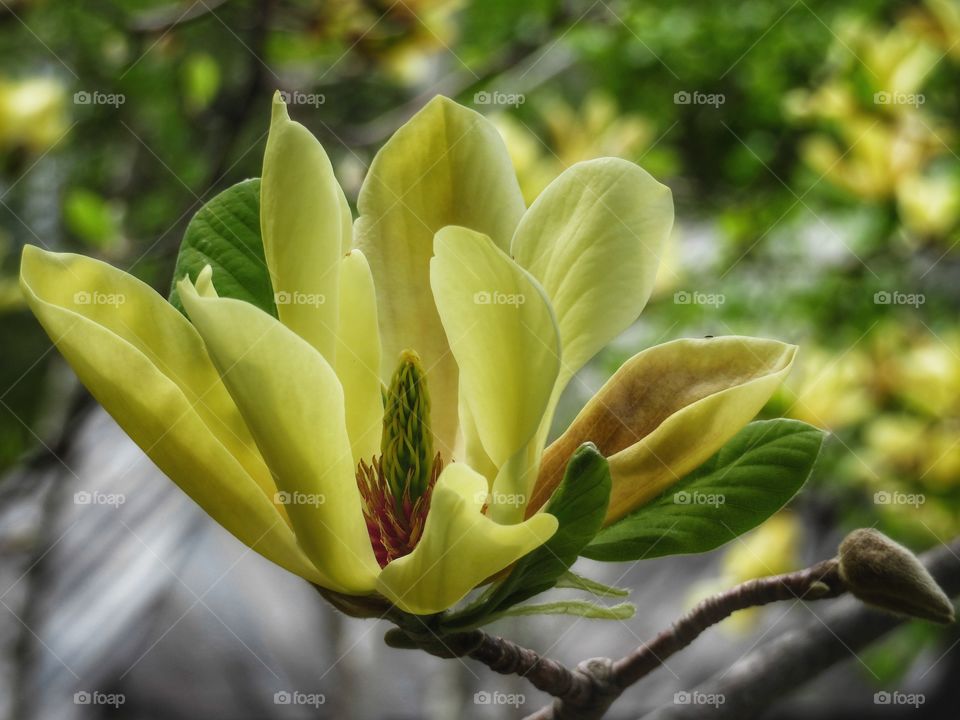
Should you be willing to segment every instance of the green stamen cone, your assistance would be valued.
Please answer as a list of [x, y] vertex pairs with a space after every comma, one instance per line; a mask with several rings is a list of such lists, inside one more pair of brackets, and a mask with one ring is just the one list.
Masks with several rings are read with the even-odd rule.
[[395, 499], [401, 503], [405, 497], [415, 500], [423, 494], [428, 486], [431, 475], [434, 456], [432, 435], [429, 424], [430, 406], [425, 373], [418, 355], [411, 349], [401, 353], [399, 365], [386, 392], [381, 449], [383, 474]]

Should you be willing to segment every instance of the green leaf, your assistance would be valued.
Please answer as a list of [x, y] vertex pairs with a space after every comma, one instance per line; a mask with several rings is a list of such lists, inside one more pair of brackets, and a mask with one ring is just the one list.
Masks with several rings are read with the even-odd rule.
[[636, 611], [635, 605], [628, 603], [622, 603], [612, 606], [605, 606], [590, 602], [574, 600], [566, 600], [539, 604], [519, 605], [497, 614], [493, 619], [514, 616], [547, 615], [573, 615], [581, 617], [599, 619], [615, 619], [622, 620], [632, 618]]
[[620, 561], [708, 551], [725, 543], [760, 524], [789, 501], [809, 477], [822, 443], [823, 433], [817, 428], [795, 420], [780, 419], [750, 423], [710, 459], [655, 500], [599, 532], [582, 554], [589, 558], [608, 561]]
[[607, 585], [569, 571], [561, 575], [553, 587], [579, 590], [590, 593], [598, 597], [606, 597], [610, 598], [627, 597], [630, 591], [627, 589]]
[[546, 507], [546, 511], [555, 516], [559, 522], [558, 530], [549, 541], [517, 562], [509, 576], [489, 592], [484, 594], [477, 603], [449, 617], [444, 627], [474, 627], [484, 623], [488, 616], [498, 615], [507, 608], [553, 587], [575, 561], [584, 548], [600, 529], [608, 506], [611, 483], [607, 461], [592, 443], [585, 443], [574, 452], [568, 464], [562, 482]]
[[169, 300], [179, 311], [184, 312], [175, 284], [187, 274], [194, 281], [205, 265], [210, 264], [213, 269], [213, 284], [220, 296], [244, 300], [277, 317], [277, 313], [269, 274], [266, 264], [260, 231], [259, 212], [259, 196], [260, 180], [256, 178], [240, 182], [217, 195], [203, 206], [190, 221], [181, 244], [175, 268], [173, 286]]

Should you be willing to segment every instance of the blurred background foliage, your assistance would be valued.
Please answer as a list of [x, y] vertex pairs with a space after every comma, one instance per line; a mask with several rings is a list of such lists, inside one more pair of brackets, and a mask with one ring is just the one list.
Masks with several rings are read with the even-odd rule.
[[[811, 534], [874, 524], [915, 547], [929, 546], [960, 531], [960, 252], [960, 83], [960, 5], [953, 0], [863, 0], [854, 6], [822, 0], [745, 0], [734, 5], [707, 1], [411, 0], [278, 1], [6, 0], [0, 6], [0, 282], [0, 468], [59, 442], [62, 417], [84, 398], [21, 303], [15, 280], [20, 248], [26, 243], [96, 255], [129, 270], [165, 293], [186, 221], [214, 193], [259, 171], [273, 89], [291, 93], [292, 114], [321, 138], [353, 203], [371, 156], [391, 132], [434, 93], [448, 94], [492, 118], [508, 143], [528, 203], [572, 162], [613, 154], [638, 162], [673, 189], [677, 208], [675, 240], [643, 321], [587, 369], [580, 385], [593, 387], [641, 347], [672, 337], [739, 333], [779, 337], [802, 345], [800, 365], [767, 412], [804, 419], [833, 433], [809, 493], [727, 555], [721, 584], [795, 567]], [[573, 387], [567, 412], [576, 411], [578, 386]]]

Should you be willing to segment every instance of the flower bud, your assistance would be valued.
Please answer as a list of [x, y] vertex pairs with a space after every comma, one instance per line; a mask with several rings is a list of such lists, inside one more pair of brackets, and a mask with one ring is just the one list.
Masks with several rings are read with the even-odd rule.
[[954, 622], [954, 609], [951, 602], [926, 569], [912, 552], [874, 529], [861, 529], [850, 532], [839, 547], [839, 572], [849, 591], [860, 600], [879, 609], [896, 614], [920, 618], [943, 624]]

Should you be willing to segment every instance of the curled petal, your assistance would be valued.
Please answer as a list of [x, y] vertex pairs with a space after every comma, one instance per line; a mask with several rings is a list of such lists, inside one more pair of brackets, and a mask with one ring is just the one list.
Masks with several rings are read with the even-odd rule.
[[475, 587], [547, 541], [556, 532], [557, 521], [552, 515], [540, 513], [521, 523], [501, 526], [481, 512], [489, 493], [485, 478], [462, 463], [453, 463], [445, 468], [437, 481], [422, 538], [412, 553], [392, 561], [383, 570], [377, 584], [377, 590], [405, 612], [422, 615], [440, 612], [454, 605]]
[[639, 353], [621, 367], [580, 412], [566, 432], [546, 449], [529, 512], [543, 505], [558, 485], [571, 453], [584, 442], [592, 441], [609, 460], [613, 485], [606, 525], [651, 499], [709, 458], [758, 413], [790, 370], [797, 347], [771, 340], [735, 336], [709, 339], [685, 339], [662, 344]]

